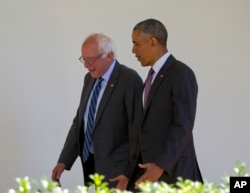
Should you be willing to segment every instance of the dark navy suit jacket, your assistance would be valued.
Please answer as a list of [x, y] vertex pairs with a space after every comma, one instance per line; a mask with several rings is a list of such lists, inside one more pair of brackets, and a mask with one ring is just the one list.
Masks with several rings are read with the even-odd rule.
[[177, 60], [171, 55], [169, 57], [157, 75], [152, 85], [144, 111], [141, 134], [141, 155], [143, 163], [155, 163], [164, 168], [165, 171], [160, 180], [164, 180], [168, 183], [175, 183], [178, 176], [188, 179], [202, 181], [200, 170], [198, 165], [195, 151], [192, 131], [194, 126], [198, 88], [195, 76], [192, 70], [188, 66]]

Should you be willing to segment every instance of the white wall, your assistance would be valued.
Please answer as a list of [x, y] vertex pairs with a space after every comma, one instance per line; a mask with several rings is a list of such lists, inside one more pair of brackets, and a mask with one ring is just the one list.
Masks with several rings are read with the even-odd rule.
[[[103, 32], [112, 37], [116, 43], [119, 61], [135, 69], [145, 78], [147, 68], [142, 68], [131, 52], [132, 45], [131, 38], [131, 30], [137, 22], [152, 17], [161, 20], [166, 26], [169, 32], [168, 48], [173, 55], [187, 64], [195, 71], [199, 85], [199, 91], [197, 115], [194, 131], [197, 154], [203, 177], [210, 182], [221, 183], [221, 177], [228, 173], [232, 173], [236, 160], [245, 162], [249, 169], [250, 161], [249, 151], [250, 141], [249, 118], [250, 100], [250, 69], [249, 64], [250, 30], [249, 17], [250, 1], [246, 0], [213, 0], [209, 1], [153, 0], [117, 1], [113, 0], [75, 0], [71, 1], [63, 0], [0, 0], [0, 169], [0, 192], [6, 192], [9, 188], [17, 186], [14, 178], [28, 176], [33, 179], [39, 180], [43, 176], [51, 177], [51, 171], [57, 160], [78, 105], [81, 91], [83, 78], [86, 71], [78, 60], [82, 41], [90, 32]], [[79, 159], [70, 172], [65, 172], [62, 178], [63, 188], [75, 189], [76, 185], [82, 184], [82, 174]]]

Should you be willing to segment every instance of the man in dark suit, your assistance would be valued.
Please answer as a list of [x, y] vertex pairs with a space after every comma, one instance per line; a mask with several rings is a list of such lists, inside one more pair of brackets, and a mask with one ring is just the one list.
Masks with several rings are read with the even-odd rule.
[[[134, 188], [134, 182], [129, 186], [130, 180], [137, 164], [138, 154], [138, 140], [142, 110], [140, 105], [141, 101], [141, 94], [143, 85], [142, 80], [138, 74], [133, 70], [121, 64], [116, 60], [114, 44], [110, 38], [103, 34], [92, 34], [86, 38], [82, 45], [82, 55], [79, 59], [89, 71], [85, 76], [83, 89], [79, 107], [68, 134], [57, 164], [52, 172], [52, 180], [58, 181], [64, 169], [69, 170], [79, 155], [80, 156], [83, 168], [85, 185], [90, 180], [88, 175], [96, 173], [104, 175], [109, 181], [110, 187], [115, 187], [122, 190]], [[95, 107], [92, 106], [92, 98], [96, 98]], [[91, 123], [92, 123], [92, 134], [88, 134]], [[95, 89], [100, 85], [97, 95]], [[89, 119], [93, 113], [93, 120]], [[89, 139], [90, 144], [86, 144]]]
[[168, 51], [167, 46], [167, 40], [168, 34], [166, 28], [160, 21], [153, 19], [147, 19], [137, 24], [134, 28], [132, 34], [133, 47], [132, 51], [140, 62], [142, 66], [150, 66], [151, 68], [148, 78], [146, 79], [143, 94], [143, 113], [141, 133], [140, 159], [139, 167], [143, 169], [142, 174], [136, 182], [136, 186], [143, 181], [154, 181], [162, 180], [168, 183], [176, 183], [177, 177], [181, 177], [185, 179], [197, 180], [202, 182], [202, 178], [198, 164], [195, 151], [192, 131], [194, 125], [196, 109], [196, 105], [198, 88], [195, 75], [189, 67], [180, 61], [176, 60]]

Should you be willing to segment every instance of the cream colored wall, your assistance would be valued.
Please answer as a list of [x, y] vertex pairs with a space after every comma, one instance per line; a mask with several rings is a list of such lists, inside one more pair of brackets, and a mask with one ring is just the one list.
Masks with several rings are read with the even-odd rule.
[[[44, 176], [50, 177], [51, 171], [55, 164], [76, 111], [79, 101], [83, 78], [86, 71], [78, 60], [81, 44], [86, 35], [92, 32], [102, 32], [111, 36], [116, 43], [119, 61], [135, 69], [145, 78], [147, 68], [142, 68], [131, 53], [131, 30], [136, 23], [147, 18], [157, 18], [165, 24], [169, 32], [168, 49], [177, 58], [188, 64], [196, 74], [199, 85], [199, 91], [197, 115], [194, 131], [196, 148], [198, 159], [204, 179], [217, 183], [221, 182], [221, 178], [226, 173], [232, 173], [236, 160], [245, 161], [249, 169], [250, 161], [249, 153], [250, 139], [249, 120], [250, 98], [249, 73], [250, 27], [249, 23], [250, 13], [250, 0], [191, 1], [149, 0], [120, 1], [110, 0], [76, 0], [72, 1], [62, 0], [40, 0], [36, 1], [28, 0], [0, 0], [0, 151], [0, 192], [4, 192], [8, 189], [16, 185], [15, 178], [27, 175], [38, 180]], [[79, 159], [70, 172], [64, 172], [62, 179], [63, 187], [74, 189], [78, 184], [82, 184], [82, 175]]]

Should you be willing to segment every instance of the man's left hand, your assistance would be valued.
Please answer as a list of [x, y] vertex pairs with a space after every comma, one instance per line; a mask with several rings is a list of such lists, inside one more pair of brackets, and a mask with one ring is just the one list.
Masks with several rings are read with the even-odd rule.
[[147, 163], [145, 164], [138, 164], [139, 167], [143, 169], [145, 169], [145, 173], [135, 182], [135, 187], [138, 188], [138, 185], [142, 182], [148, 181], [152, 182], [156, 182], [160, 177], [164, 171], [165, 170], [156, 164], [154, 163]]
[[126, 190], [128, 183], [129, 179], [125, 176], [124, 175], [120, 175], [116, 177], [108, 180], [111, 182], [117, 182], [116, 188], [122, 190]]

